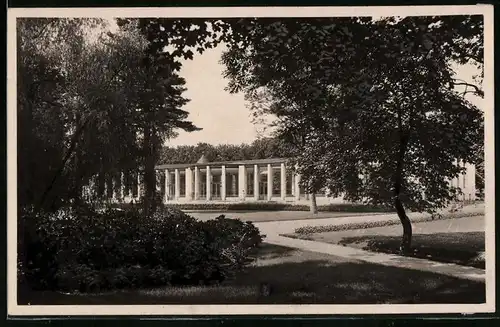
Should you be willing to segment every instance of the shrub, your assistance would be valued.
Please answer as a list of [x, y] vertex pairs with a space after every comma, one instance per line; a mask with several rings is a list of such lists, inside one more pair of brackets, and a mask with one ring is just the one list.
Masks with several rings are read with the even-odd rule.
[[211, 259], [204, 262], [207, 266], [203, 267], [205, 272], [210, 272], [219, 278], [224, 279], [230, 277], [236, 271], [240, 270], [251, 261], [249, 255], [262, 241], [263, 237], [255, 226], [251, 223], [235, 219], [229, 219], [222, 215], [213, 220], [206, 221], [202, 225], [202, 229], [206, 238]]
[[[241, 211], [245, 210], [250, 211], [309, 211], [310, 207], [307, 205], [300, 205], [283, 203], [261, 202], [243, 202], [241, 203], [196, 203], [174, 204], [168, 204], [169, 207], [185, 210], [189, 210], [193, 211], [200, 210], [235, 211]], [[365, 205], [353, 204], [330, 204], [326, 205], [317, 206], [319, 211], [328, 212], [392, 212], [393, 208], [388, 208]]]
[[140, 209], [130, 208], [126, 210], [106, 208], [97, 212], [87, 208], [79, 210], [64, 209], [52, 214], [48, 213], [36, 214], [30, 210], [22, 211], [19, 221], [19, 244], [20, 272], [32, 288], [85, 292], [130, 287], [141, 287], [172, 284], [197, 284], [223, 280], [244, 267], [248, 262], [250, 251], [261, 243], [262, 239], [258, 231], [252, 224], [222, 217], [206, 222], [198, 221], [177, 209], [165, 207], [145, 218]]

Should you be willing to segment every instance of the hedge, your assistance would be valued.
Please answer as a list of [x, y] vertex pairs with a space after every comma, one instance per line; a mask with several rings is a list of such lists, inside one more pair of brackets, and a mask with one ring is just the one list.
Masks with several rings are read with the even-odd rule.
[[220, 282], [242, 269], [251, 261], [250, 253], [262, 242], [262, 236], [253, 224], [234, 219], [228, 219], [222, 216], [210, 221], [202, 222], [178, 210], [170, 208], [161, 208], [149, 217], [142, 215], [140, 210], [133, 209], [123, 210], [109, 208], [99, 212], [88, 209], [79, 211], [65, 209], [53, 214], [46, 213], [36, 214], [29, 210], [22, 213], [19, 222], [19, 276], [33, 289], [89, 292], [113, 289], [143, 287], [166, 285], [207, 284]]
[[[282, 203], [262, 202], [264, 203], [254, 202], [243, 202], [239, 203], [196, 203], [174, 204], [168, 204], [164, 206], [181, 210], [196, 211], [248, 211], [310, 211], [310, 207], [307, 205], [298, 205]], [[318, 206], [318, 211], [325, 212], [393, 212], [395, 209], [367, 205], [355, 204], [329, 204]], [[124, 208], [131, 206], [130, 204], [116, 204], [113, 206]]]

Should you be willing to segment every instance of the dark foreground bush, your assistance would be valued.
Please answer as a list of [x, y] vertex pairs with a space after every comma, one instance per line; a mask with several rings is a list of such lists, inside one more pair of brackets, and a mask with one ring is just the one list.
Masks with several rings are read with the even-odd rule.
[[162, 208], [149, 217], [144, 217], [139, 211], [132, 208], [127, 210], [107, 209], [100, 212], [89, 210], [62, 210], [55, 214], [34, 214], [28, 211], [23, 212], [19, 220], [19, 228], [20, 278], [28, 283], [31, 288], [87, 292], [118, 288], [147, 287], [171, 284], [194, 284], [218, 282], [223, 280], [244, 267], [248, 263], [250, 251], [259, 245], [262, 239], [257, 228], [250, 223], [219, 217], [212, 221], [204, 222], [198, 221], [178, 210], [170, 208]]

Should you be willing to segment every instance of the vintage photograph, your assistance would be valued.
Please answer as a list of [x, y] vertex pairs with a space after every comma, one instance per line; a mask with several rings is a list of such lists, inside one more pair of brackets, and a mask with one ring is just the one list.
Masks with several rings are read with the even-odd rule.
[[459, 312], [485, 312], [494, 310], [494, 227], [493, 58], [492, 10], [489, 6], [435, 7], [363, 8], [356, 10], [330, 8], [231, 8], [187, 8], [183, 11], [164, 8], [61, 10], [9, 10], [9, 222], [9, 313], [18, 315], [125, 314], [217, 314], [364, 313]]

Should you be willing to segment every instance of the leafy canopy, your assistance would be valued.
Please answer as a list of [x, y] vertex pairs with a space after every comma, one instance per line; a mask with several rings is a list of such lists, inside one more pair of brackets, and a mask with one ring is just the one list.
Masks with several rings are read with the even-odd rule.
[[447, 17], [410, 17], [373, 20], [369, 18], [269, 19], [255, 19], [244, 44], [232, 43], [223, 58], [231, 92], [245, 92], [248, 98], [259, 98], [259, 94], [266, 93], [271, 100], [265, 107], [257, 106], [262, 113], [275, 115], [278, 135], [298, 147], [296, 162], [305, 182], [304, 186], [311, 191], [326, 186], [334, 196], [342, 194], [349, 200], [362, 201], [374, 204], [392, 204], [395, 195], [411, 209], [432, 211], [455, 198], [457, 191], [446, 182], [464, 170], [454, 163], [457, 159], [470, 163], [476, 163], [476, 149], [483, 141], [483, 116], [481, 111], [464, 98], [464, 92], [472, 92], [478, 96], [483, 95], [480, 85], [482, 73], [472, 82], [458, 80], [453, 69], [453, 64], [474, 64], [482, 70], [482, 16], [451, 16]]

